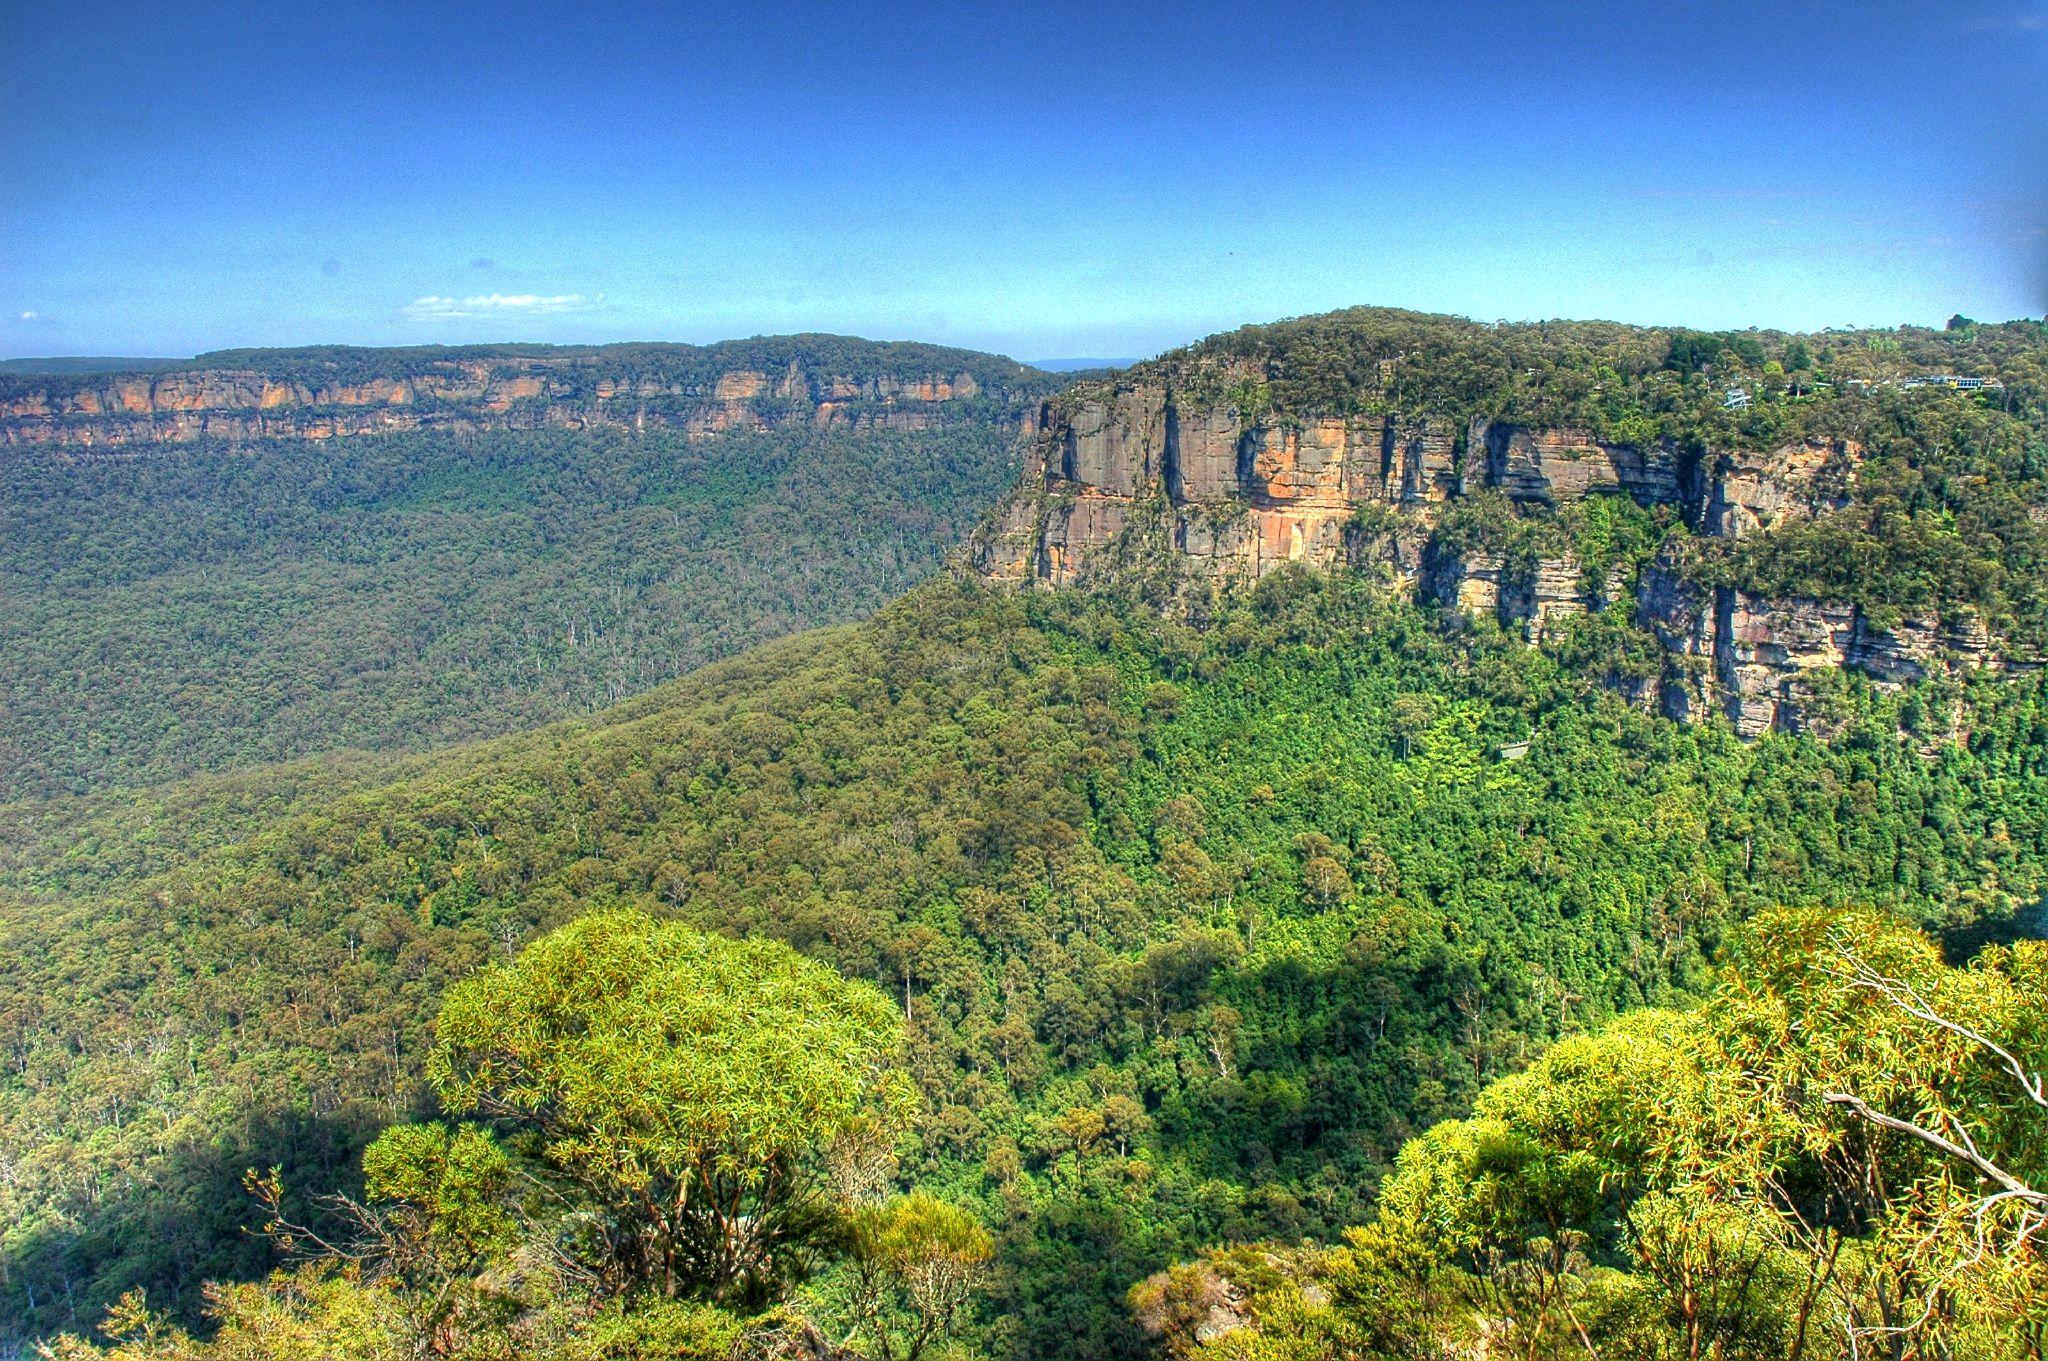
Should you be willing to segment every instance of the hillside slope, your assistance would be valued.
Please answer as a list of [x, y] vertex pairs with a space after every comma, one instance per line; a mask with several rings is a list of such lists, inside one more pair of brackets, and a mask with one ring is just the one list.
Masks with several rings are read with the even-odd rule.
[[[1729, 933], [1769, 908], [1862, 906], [1937, 932], [1955, 954], [2030, 930], [2048, 877], [2048, 674], [2030, 664], [2044, 609], [2033, 508], [2043, 501], [2038, 335], [2016, 326], [1973, 336], [1815, 339], [1715, 337], [1588, 326], [1529, 332], [1366, 312], [1252, 329], [1042, 404], [1026, 480], [973, 541], [974, 571], [926, 583], [861, 623], [775, 640], [580, 719], [431, 753], [313, 761], [197, 778], [132, 801], [102, 794], [0, 810], [0, 1311], [28, 1332], [84, 1327], [131, 1286], [190, 1319], [205, 1280], [260, 1278], [273, 1263], [239, 1187], [244, 1169], [279, 1167], [297, 1216], [356, 1182], [361, 1145], [383, 1125], [435, 1112], [422, 1068], [446, 989], [551, 927], [611, 906], [788, 943], [900, 1002], [921, 1117], [899, 1178], [967, 1207], [995, 1233], [996, 1268], [974, 1343], [1009, 1358], [1136, 1358], [1148, 1347], [1124, 1296], [1146, 1276], [1214, 1244], [1328, 1242], [1365, 1219], [1400, 1146], [1567, 1037], [1640, 1007], [1698, 1002]], [[1797, 663], [1761, 723], [1718, 665], [1666, 645], [1645, 605], [1660, 578], [1709, 597], [1844, 602], [1859, 636], [1904, 636], [1910, 609], [1981, 624], [1975, 658], [1946, 643], [1917, 667]], [[1858, 448], [1839, 481], [1772, 482], [1718, 533], [1704, 516], [1743, 485], [1726, 453], [1812, 439]], [[1757, 381], [1826, 366], [1834, 397], [1765, 390], [1749, 415], [1712, 390], [1769, 353]], [[1990, 392], [1883, 386], [1926, 362], [1921, 343], [2002, 374]], [[1446, 412], [1456, 435], [1398, 438], [1394, 411]], [[484, 430], [459, 443], [521, 459], [532, 438]], [[600, 486], [672, 486], [666, 462]], [[1517, 614], [1506, 602], [1548, 580], [1550, 608]], [[1785, 638], [1753, 624], [1738, 639], [1768, 659]], [[400, 432], [348, 446], [383, 451], [442, 436]], [[820, 437], [807, 422], [731, 438]]]
[[[1198, 634], [1141, 608], [1075, 595], [1024, 597], [932, 584], [859, 627], [785, 639], [635, 701], [628, 712], [448, 753], [394, 785], [304, 800], [286, 771], [275, 826], [215, 848], [191, 828], [167, 862], [145, 817], [99, 821], [89, 841], [10, 873], [0, 888], [0, 1149], [9, 1167], [4, 1313], [40, 1328], [80, 1326], [130, 1283], [187, 1302], [201, 1279], [259, 1275], [269, 1263], [235, 1186], [244, 1167], [279, 1165], [302, 1197], [349, 1181], [360, 1141], [423, 1102], [419, 1067], [442, 989], [544, 928], [605, 904], [633, 904], [724, 932], [773, 934], [902, 999], [926, 1116], [903, 1174], [974, 1206], [1000, 1232], [1000, 1283], [985, 1344], [1017, 1356], [1134, 1356], [1143, 1344], [1118, 1302], [1132, 1281], [1210, 1242], [1330, 1235], [1366, 1214], [1374, 1181], [1403, 1140], [1566, 1032], [1634, 1006], [1692, 996], [1720, 933], [1758, 907], [1785, 902], [1888, 904], [1914, 920], [1967, 929], [2035, 900], [2048, 859], [2047, 706], [2037, 680], [1968, 686], [1971, 740], [1928, 762], [1895, 734], [1905, 696], [1856, 695], [1840, 741], [1780, 735], [1746, 746], [1728, 728], [1647, 717], [1513, 638], [1443, 635], [1426, 615], [1358, 579], [1277, 573]], [[263, 796], [247, 776], [227, 818]]]
[[169, 374], [0, 379], [0, 801], [100, 791], [347, 747], [414, 750], [592, 711], [764, 639], [866, 614], [932, 570], [1013, 477], [1016, 434], [1027, 412], [1057, 381], [990, 355], [805, 336], [708, 347], [612, 347], [589, 351], [276, 351], [209, 357]]

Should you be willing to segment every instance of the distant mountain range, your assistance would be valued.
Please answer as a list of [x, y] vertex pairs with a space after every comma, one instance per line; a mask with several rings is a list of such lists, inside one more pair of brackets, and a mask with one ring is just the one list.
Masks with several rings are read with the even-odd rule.
[[[83, 374], [160, 372], [191, 363], [189, 359], [181, 357], [148, 358], [97, 356], [57, 356], [0, 359], [0, 373], [54, 376]], [[1096, 358], [1091, 356], [1024, 361], [1032, 367], [1049, 372], [1063, 373], [1127, 367], [1141, 361], [1136, 357]]]
[[1018, 435], [1062, 380], [995, 355], [809, 335], [706, 346], [320, 348], [215, 352], [157, 372], [0, 373], [0, 758], [0, 799], [138, 783], [328, 750], [438, 744], [580, 714], [791, 630], [862, 617], [931, 572], [1014, 478]]
[[1078, 357], [1046, 359], [1027, 361], [1032, 367], [1051, 372], [1066, 373], [1082, 371], [1119, 369], [1140, 362], [1137, 357], [1107, 358]]

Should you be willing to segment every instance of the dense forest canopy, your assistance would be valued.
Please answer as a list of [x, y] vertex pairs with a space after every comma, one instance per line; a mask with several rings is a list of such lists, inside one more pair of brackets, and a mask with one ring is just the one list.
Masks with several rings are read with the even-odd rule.
[[1986, 950], [1967, 968], [1947, 967], [1923, 937], [1867, 914], [1771, 912], [1750, 926], [1707, 1004], [1689, 1012], [1642, 1011], [1560, 1043], [1528, 1070], [1488, 1085], [1469, 1119], [1445, 1122], [1404, 1148], [1372, 1220], [1328, 1250], [1279, 1244], [1224, 1250], [1152, 1277], [1131, 1292], [1140, 1317], [1174, 1357], [1266, 1361], [1307, 1356], [1579, 1355], [1772, 1361], [1827, 1357], [2040, 1358], [2048, 1348], [2048, 1264], [2038, 1242], [2048, 1214], [2048, 1099], [2019, 1056], [2042, 1053], [2048, 950], [2040, 940]]
[[677, 432], [568, 431], [392, 434], [338, 440], [166, 445], [138, 457], [78, 459], [16, 449], [0, 460], [0, 800], [132, 786], [345, 747], [417, 749], [592, 711], [750, 645], [798, 629], [862, 616], [932, 571], [1012, 477], [1018, 411], [993, 403], [928, 430], [782, 428], [692, 440]]
[[608, 905], [789, 943], [896, 998], [922, 1111], [900, 1175], [973, 1212], [996, 1234], [982, 1344], [1018, 1355], [1136, 1355], [1146, 1344], [1120, 1302], [1129, 1283], [1214, 1242], [1331, 1237], [1370, 1214], [1373, 1188], [1402, 1144], [1565, 1035], [1638, 1006], [1680, 1004], [1707, 988], [1715, 942], [1751, 911], [1786, 903], [1879, 905], [1966, 941], [2021, 929], [2041, 890], [2047, 715], [2039, 682], [1988, 682], [1964, 695], [1970, 737], [1929, 762], [1897, 727], [1904, 696], [1850, 692], [1845, 736], [1740, 742], [1722, 726], [1681, 727], [1638, 714], [1557, 658], [1495, 634], [1454, 633], [1362, 580], [1281, 575], [1204, 634], [1108, 601], [928, 586], [861, 628], [790, 640], [643, 699], [620, 722], [551, 730], [471, 749], [399, 784], [347, 795], [176, 865], [126, 845], [149, 828], [111, 817], [86, 853], [8, 875], [0, 1126], [21, 1157], [7, 1246], [10, 1308], [37, 1327], [81, 1327], [131, 1284], [176, 1307], [209, 1278], [249, 1278], [271, 1260], [235, 1190], [244, 1167], [280, 1166], [287, 1196], [357, 1190], [355, 1152], [381, 1125], [435, 1111], [423, 1066], [443, 990], [540, 930]]
[[1779, 438], [1787, 427], [1831, 409], [1832, 400], [1766, 402], [1730, 409], [1724, 400], [1729, 385], [1748, 385], [1752, 395], [1812, 399], [1860, 387], [1942, 374], [1996, 380], [2000, 408], [2037, 415], [2048, 396], [2048, 323], [2025, 320], [1939, 330], [1917, 327], [1794, 334], [1757, 330], [1714, 333], [1603, 322], [1489, 322], [1380, 308], [1357, 308], [1227, 331], [1133, 367], [1128, 374], [1205, 382], [1219, 392], [1241, 383], [1247, 399], [1283, 417], [1407, 406], [1455, 416], [1500, 416], [1547, 424], [1584, 425], [1615, 438], [1695, 435], [1723, 447]]

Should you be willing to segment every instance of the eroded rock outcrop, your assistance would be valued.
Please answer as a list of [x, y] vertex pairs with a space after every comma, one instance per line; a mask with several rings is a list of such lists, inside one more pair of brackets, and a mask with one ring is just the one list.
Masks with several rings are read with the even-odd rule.
[[1732, 539], [1846, 506], [1851, 478], [1863, 451], [1849, 442], [1805, 442], [1760, 453], [1734, 451], [1717, 454], [1710, 480], [1710, 495], [1705, 505], [1702, 529], [1707, 533]]
[[[776, 368], [719, 365], [714, 348], [634, 347], [689, 353], [693, 362], [660, 364], [638, 374], [602, 349], [574, 354], [421, 359], [404, 352], [364, 352], [327, 372], [284, 351], [278, 367], [202, 367], [145, 374], [7, 381], [0, 385], [0, 445], [125, 450], [206, 439], [323, 439], [421, 430], [560, 429], [675, 429], [694, 436], [792, 423], [922, 429], [946, 418], [946, 404], [977, 397], [1029, 402], [1051, 385], [1045, 377], [1011, 364], [1014, 374], [978, 376], [967, 368], [846, 373], [794, 358]], [[393, 371], [363, 375], [352, 371], [381, 364]]]
[[1683, 457], [1668, 443], [1642, 450], [1632, 445], [1601, 443], [1584, 432], [1569, 430], [1533, 430], [1513, 424], [1492, 423], [1481, 426], [1487, 482], [1516, 499], [1556, 504], [1600, 493], [1628, 494], [1644, 504], [1681, 502]]
[[[1361, 506], [1378, 505], [1425, 510], [1456, 495], [1461, 434], [1441, 420], [1331, 417], [1284, 424], [1249, 418], [1229, 404], [1184, 405], [1160, 385], [1137, 385], [1080, 394], [1044, 405], [1021, 485], [995, 517], [977, 549], [979, 569], [992, 579], [1070, 584], [1086, 579], [1091, 556], [1111, 554], [1137, 521], [1131, 507], [1146, 502], [1157, 512], [1141, 520], [1192, 577], [1219, 585], [1255, 578], [1287, 562], [1328, 567], [1364, 551], [1351, 528]], [[1387, 560], [1413, 573], [1412, 548], [1394, 544]]]
[[1707, 586], [1674, 555], [1592, 571], [1572, 552], [1506, 560], [1488, 548], [1445, 549], [1430, 535], [1446, 508], [1482, 489], [1526, 510], [1559, 509], [1596, 497], [1622, 497], [1681, 521], [1702, 538], [1739, 538], [1846, 506], [1862, 450], [1851, 441], [1803, 442], [1762, 452], [1687, 450], [1667, 441], [1648, 447], [1600, 441], [1587, 431], [1480, 420], [1462, 424], [1428, 412], [1270, 418], [1221, 398], [1193, 399], [1159, 380], [1084, 388], [1043, 404], [1022, 481], [976, 540], [975, 565], [991, 580], [1044, 585], [1088, 584], [1136, 566], [1167, 566], [1184, 587], [1219, 589], [1251, 582], [1282, 565], [1384, 567], [1427, 600], [1519, 630], [1534, 645], [1574, 616], [1632, 602], [1631, 617], [1665, 652], [1663, 675], [1615, 680], [1635, 699], [1681, 719], [1722, 713], [1747, 737], [1810, 723], [1815, 674], [1849, 668], [1886, 685], [2003, 663], [1997, 642], [1976, 618], [1907, 618], [1880, 629], [1845, 602], [1754, 597], [1728, 586]]
[[1753, 737], [1768, 731], [1796, 731], [1810, 724], [1815, 675], [1843, 669], [1856, 670], [1881, 685], [1902, 684], [1994, 666], [2026, 665], [2026, 660], [2004, 657], [1984, 622], [1971, 615], [1912, 617], [1879, 627], [1852, 604], [1801, 598], [1763, 598], [1729, 586], [1705, 587], [1692, 583], [1666, 558], [1645, 568], [1637, 598], [1636, 621], [1654, 634], [1672, 660], [1658, 688], [1664, 710], [1675, 717], [1696, 717], [1711, 711], [1723, 712], [1743, 735]]

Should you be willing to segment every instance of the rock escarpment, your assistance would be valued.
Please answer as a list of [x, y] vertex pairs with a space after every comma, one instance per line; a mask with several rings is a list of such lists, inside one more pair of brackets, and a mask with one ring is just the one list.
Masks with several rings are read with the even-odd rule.
[[1050, 376], [993, 356], [929, 346], [875, 345], [833, 337], [795, 337], [715, 346], [488, 347], [442, 350], [347, 350], [230, 352], [165, 372], [54, 377], [0, 376], [0, 445], [106, 450], [217, 439], [320, 439], [424, 430], [663, 428], [699, 435], [788, 424], [928, 429], [966, 401], [1028, 404], [1057, 385]]
[[1159, 529], [1192, 575], [1217, 584], [1256, 577], [1287, 561], [1326, 566], [1351, 559], [1359, 551], [1353, 521], [1366, 505], [1422, 507], [1448, 500], [1460, 489], [1459, 452], [1466, 434], [1441, 422], [1327, 418], [1296, 425], [1265, 425], [1224, 404], [1186, 410], [1161, 386], [1135, 386], [1045, 403], [1022, 485], [1002, 506], [978, 550], [981, 570], [993, 580], [1085, 583], [1097, 567], [1113, 564], [1112, 550], [1142, 512]]
[[1781, 528], [1846, 505], [1862, 451], [1853, 441], [1802, 440], [1762, 452], [1603, 442], [1584, 430], [1451, 418], [1426, 411], [1274, 418], [1227, 398], [1193, 398], [1167, 381], [1141, 380], [1077, 388], [1043, 404], [1023, 479], [977, 536], [974, 565], [988, 581], [1055, 587], [1106, 582], [1139, 570], [1168, 576], [1174, 596], [1190, 604], [1288, 565], [1384, 570], [1421, 599], [1521, 630], [1533, 645], [1570, 617], [1619, 605], [1665, 652], [1660, 675], [1616, 681], [1637, 700], [1682, 718], [1724, 713], [1746, 737], [1810, 723], [1817, 674], [1851, 668], [1884, 685], [2013, 662], [1974, 615], [1929, 613], [1879, 626], [1851, 604], [1807, 598], [1773, 599], [1702, 581], [1670, 550], [1643, 564], [1586, 564], [1570, 550], [1506, 557], [1485, 547], [1447, 545], [1435, 531], [1455, 507], [1496, 507], [1507, 520], [1605, 497], [1624, 498], [1685, 528], [1694, 540], [1732, 540]]

